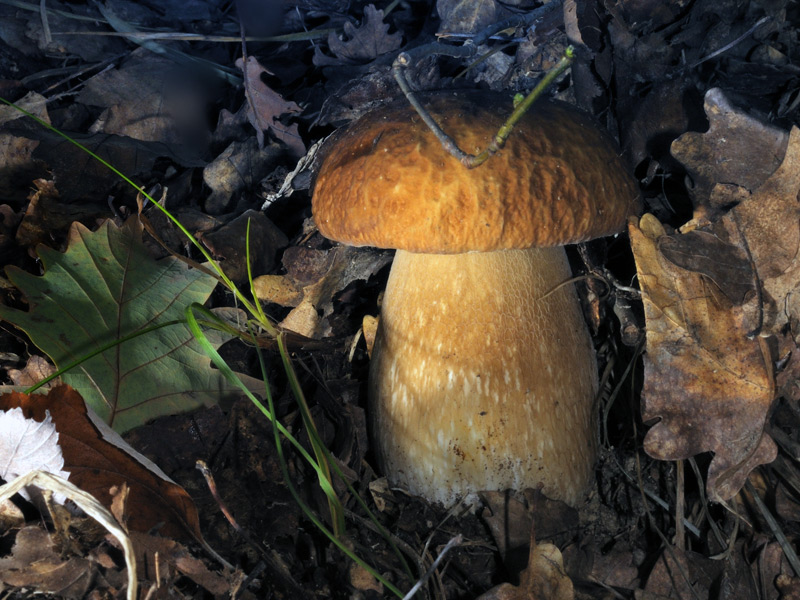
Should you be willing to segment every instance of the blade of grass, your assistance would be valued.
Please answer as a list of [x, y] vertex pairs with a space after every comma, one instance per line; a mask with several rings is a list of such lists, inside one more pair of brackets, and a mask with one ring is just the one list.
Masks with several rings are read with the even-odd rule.
[[24, 393], [30, 394], [66, 372], [78, 366], [84, 362], [108, 350], [125, 342], [136, 338], [142, 335], [147, 334], [167, 326], [182, 325], [187, 324], [182, 320], [173, 320], [148, 327], [137, 331], [118, 339], [100, 346], [91, 352], [79, 358], [58, 369], [57, 371], [43, 379], [34, 385], [26, 389]]
[[[283, 334], [279, 333], [277, 337], [277, 343], [284, 369], [288, 377], [291, 390], [299, 406], [301, 415], [318, 462], [323, 472], [327, 482], [331, 482], [330, 466], [331, 458], [321, 439], [309, 409], [295, 371], [291, 363]], [[327, 497], [333, 524], [334, 535], [340, 536], [345, 529], [343, 508], [339, 499], [335, 494]]]
[[[299, 495], [290, 478], [280, 439], [281, 434], [299, 451], [301, 455], [315, 470], [319, 478], [322, 468], [303, 447], [274, 416], [274, 404], [267, 379], [266, 366], [263, 360], [263, 353], [257, 351], [265, 385], [265, 396], [268, 404], [266, 408], [238, 379], [234, 373], [207, 339], [195, 315], [195, 311], [204, 314], [213, 319], [215, 315], [199, 304], [194, 304], [186, 308], [186, 316], [191, 330], [196, 339], [207, 352], [212, 361], [231, 382], [239, 386], [242, 391], [261, 411], [273, 425], [276, 447], [283, 476], [294, 499], [303, 512], [324, 535], [352, 560], [364, 568], [393, 593], [403, 599], [403, 593], [379, 574], [376, 570], [350, 550], [342, 540], [326, 527]], [[258, 351], [254, 334], [251, 339]], [[321, 477], [319, 482], [323, 484]]]
[[[376, 526], [377, 530], [388, 543], [400, 561], [406, 574], [413, 580], [414, 576], [403, 554], [394, 542], [391, 536], [380, 523], [361, 496], [355, 489], [345, 476], [325, 445], [319, 440], [319, 446], [320, 450], [324, 455], [326, 459], [326, 463], [331, 466], [335, 474], [347, 487], [350, 492], [368, 516], [371, 522]], [[284, 369], [289, 377], [296, 383], [297, 393], [302, 394], [302, 391], [299, 385], [294, 367], [288, 357], [288, 353], [283, 336], [279, 335], [277, 341], [283, 362]], [[317, 435], [315, 429], [312, 435]]]

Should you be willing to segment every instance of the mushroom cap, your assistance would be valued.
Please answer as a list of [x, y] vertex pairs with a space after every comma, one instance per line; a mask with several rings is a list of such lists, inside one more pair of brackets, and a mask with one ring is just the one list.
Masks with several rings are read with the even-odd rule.
[[[446, 151], [404, 97], [369, 112], [329, 138], [322, 152], [322, 163], [314, 182], [313, 211], [318, 228], [325, 237], [356, 246], [374, 246], [423, 253], [453, 253], [563, 245], [609, 235], [624, 229], [627, 216], [638, 211], [639, 194], [610, 137], [596, 128], [589, 118], [560, 102], [537, 102], [515, 126], [504, 148], [478, 168], [468, 169]], [[485, 149], [511, 111], [511, 100], [505, 95], [485, 90], [420, 93], [420, 99], [447, 134], [467, 153], [477, 153]]]

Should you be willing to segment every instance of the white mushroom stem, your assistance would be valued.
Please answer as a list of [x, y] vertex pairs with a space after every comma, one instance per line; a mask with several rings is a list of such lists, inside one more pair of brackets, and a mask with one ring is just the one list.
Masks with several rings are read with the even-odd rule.
[[379, 462], [392, 482], [412, 493], [450, 506], [469, 491], [521, 489], [542, 485], [545, 495], [576, 505], [589, 486], [597, 450], [593, 402], [598, 388], [596, 359], [573, 284], [561, 285], [572, 276], [563, 247], [447, 255], [415, 254], [399, 250], [396, 255], [382, 305], [381, 319], [370, 370], [370, 409]]

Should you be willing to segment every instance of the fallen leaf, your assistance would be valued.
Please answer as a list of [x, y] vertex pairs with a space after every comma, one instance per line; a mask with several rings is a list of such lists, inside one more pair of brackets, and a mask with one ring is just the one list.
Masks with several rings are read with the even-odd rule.
[[[11, 369], [7, 370], [8, 375], [14, 385], [27, 388], [36, 384], [53, 374], [56, 370], [54, 366], [44, 358], [36, 355], [31, 355], [23, 370]], [[60, 382], [59, 377], [55, 381]], [[50, 384], [54, 384], [51, 380]]]
[[[328, 45], [330, 49], [339, 60], [332, 64], [361, 64], [371, 61], [385, 53], [393, 51], [399, 48], [402, 42], [402, 34], [398, 32], [392, 34], [388, 34], [389, 26], [383, 22], [384, 12], [370, 4], [365, 6], [363, 19], [360, 26], [356, 27], [349, 22], [345, 22], [343, 28], [346, 39], [340, 39], [337, 33], [331, 32], [328, 37]], [[332, 62], [317, 49], [314, 58], [314, 63], [318, 66], [324, 66]]]
[[562, 502], [549, 499], [538, 490], [526, 489], [521, 495], [514, 495], [504, 491], [484, 491], [479, 494], [485, 507], [481, 514], [482, 521], [487, 525], [507, 572], [516, 580], [527, 565], [531, 541], [531, 531], [535, 530], [537, 539], [563, 546], [569, 543], [576, 533], [578, 514], [576, 510]]
[[[247, 119], [256, 130], [259, 148], [264, 148], [264, 131], [269, 131], [279, 140], [285, 143], [295, 157], [299, 157], [305, 154], [306, 148], [299, 134], [298, 124], [286, 125], [279, 120], [282, 115], [291, 115], [301, 113], [302, 109], [294, 102], [284, 100], [279, 94], [266, 85], [262, 79], [262, 75], [271, 73], [261, 65], [255, 57], [247, 56], [247, 66], [248, 96], [250, 102], [246, 108]], [[242, 59], [238, 59], [235, 64], [238, 68], [243, 69]]]
[[[696, 181], [697, 212], [705, 214], [680, 229], [682, 233], [668, 234], [653, 216], [646, 215], [629, 229], [643, 295], [647, 325], [643, 418], [660, 420], [645, 436], [645, 451], [662, 460], [678, 460], [709, 450], [715, 454], [709, 468], [707, 486], [710, 499], [723, 502], [737, 493], [752, 469], [774, 459], [777, 447], [763, 429], [779, 392], [792, 397], [800, 391], [792, 382], [800, 367], [794, 356], [798, 343], [792, 331], [800, 321], [800, 301], [797, 293], [800, 275], [800, 130], [793, 128], [789, 135], [762, 125], [731, 107], [718, 90], [706, 95], [706, 107], [711, 125], [707, 134], [686, 134], [673, 143], [673, 153], [684, 162]], [[779, 357], [790, 357], [776, 376], [775, 369]]]
[[338, 246], [331, 250], [320, 250], [298, 247], [289, 248], [284, 254], [283, 262], [294, 285], [302, 288], [303, 298], [280, 325], [290, 330], [312, 339], [319, 339], [331, 335], [331, 329], [327, 319], [334, 313], [333, 298], [354, 281], [365, 280], [378, 271], [390, 261], [389, 255], [371, 250], [346, 246]]
[[42, 528], [35, 526], [28, 526], [17, 532], [9, 558], [0, 558], [0, 581], [6, 586], [18, 588], [30, 588], [41, 594], [52, 594], [60, 598], [79, 600], [86, 597], [89, 591], [105, 587], [96, 565], [90, 559], [77, 557], [63, 558], [53, 549], [53, 543], [49, 534]]
[[113, 134], [147, 142], [160, 142], [169, 146], [175, 154], [184, 156], [189, 162], [203, 155], [211, 139], [206, 113], [210, 88], [207, 81], [199, 76], [197, 70], [187, 69], [164, 56], [159, 56], [142, 48], [133, 52], [116, 68], [105, 70], [88, 79], [85, 86], [76, 98], [76, 102], [106, 108], [89, 130], [93, 133]]
[[[46, 274], [38, 277], [13, 267], [8, 268], [9, 279], [25, 294], [30, 307], [28, 313], [0, 305], [0, 317], [25, 331], [36, 345], [61, 368], [104, 345], [157, 324], [184, 319], [184, 309], [194, 302], [203, 303], [217, 284], [214, 278], [171, 257], [156, 261], [150, 258], [141, 240], [142, 230], [135, 217], [120, 229], [108, 220], [95, 233], [76, 223], [70, 230], [67, 251], [63, 254], [44, 246], [37, 247]], [[89, 359], [61, 376], [63, 381], [75, 387], [98, 415], [118, 431], [123, 432], [159, 416], [175, 413], [218, 402], [223, 398], [239, 392], [218, 370], [214, 370], [185, 323], [178, 323], [134, 338]]]
[[[40, 421], [25, 417], [20, 407], [0, 411], [0, 478], [9, 483], [18, 477], [32, 471], [41, 470], [68, 479], [69, 472], [61, 469], [64, 465], [64, 458], [58, 441], [59, 437], [49, 411], [45, 411], [44, 418]], [[32, 497], [27, 489], [19, 493], [29, 501]], [[54, 495], [54, 500], [61, 504], [66, 500], [62, 495]]]
[[323, 325], [320, 316], [315, 308], [311, 296], [306, 295], [296, 307], [292, 309], [288, 315], [280, 322], [281, 329], [292, 332], [309, 339], [315, 339], [322, 336], [318, 333]]
[[[707, 485], [709, 496], [714, 501], [726, 500], [736, 494], [753, 468], [775, 459], [776, 445], [763, 431], [775, 395], [771, 355], [763, 338], [751, 336], [758, 310], [758, 295], [754, 293], [756, 281], [751, 278], [751, 289], [747, 291], [747, 276], [737, 275], [738, 285], [728, 286], [730, 298], [712, 275], [682, 268], [666, 258], [659, 248], [669, 247], [673, 255], [679, 255], [684, 236], [677, 234], [668, 236], [662, 225], [652, 215], [644, 215], [640, 222], [632, 218], [629, 228], [645, 308], [647, 349], [645, 356], [645, 377], [642, 414], [646, 421], [660, 419], [647, 433], [644, 445], [649, 455], [662, 460], [681, 460], [709, 450], [715, 454], [709, 468]], [[734, 242], [719, 240], [727, 252], [717, 250], [717, 263], [728, 265], [719, 272], [739, 272], [746, 267]], [[692, 254], [691, 243], [683, 253]]]
[[296, 307], [300, 302], [303, 295], [302, 290], [297, 288], [292, 279], [284, 275], [279, 275], [269, 274], [256, 277], [253, 282], [254, 293], [258, 299], [263, 302], [271, 302], [286, 307]]
[[[30, 119], [10, 127], [11, 132], [37, 142], [34, 156], [46, 169], [48, 178], [58, 182], [58, 187], [63, 203], [69, 205], [76, 202], [92, 204], [100, 194], [105, 200], [104, 192], [114, 190], [116, 197], [135, 197], [135, 191], [117, 175], [96, 158], [54, 132], [46, 129]], [[70, 133], [73, 139], [108, 163], [113, 165], [135, 179], [140, 176], [149, 177], [159, 159], [166, 158], [186, 167], [202, 167], [207, 163], [199, 158], [180, 154], [164, 143], [143, 141], [127, 137], [102, 133], [89, 134], [81, 133]], [[22, 189], [28, 189], [30, 178]]]
[[498, 3], [493, 0], [438, 0], [436, 4], [437, 12], [441, 21], [439, 28], [439, 33], [453, 33], [466, 34], [480, 31], [489, 25], [497, 22]]
[[173, 540], [146, 534], [142, 532], [132, 532], [131, 540], [137, 550], [138, 570], [143, 573], [154, 573], [168, 566], [175, 570], [179, 574], [187, 577], [205, 589], [216, 598], [230, 598], [235, 587], [233, 584], [235, 579], [242, 576], [241, 571], [229, 572], [224, 575], [211, 572], [202, 561], [191, 556], [185, 546]]
[[69, 473], [69, 481], [90, 494], [107, 507], [111, 507], [113, 499], [112, 488], [127, 485], [130, 491], [126, 504], [127, 512], [125, 519], [129, 528], [138, 531], [156, 530], [162, 535], [179, 539], [203, 540], [196, 508], [185, 490], [173, 482], [155, 465], [137, 453], [109, 429], [102, 430], [93, 422], [84, 402], [78, 393], [68, 386], [59, 386], [48, 393], [28, 395], [14, 392], [0, 396], [0, 410], [18, 409], [29, 419], [42, 422], [50, 415], [58, 435], [58, 443], [63, 454], [64, 464], [63, 469]]
[[710, 597], [712, 585], [724, 566], [725, 561], [714, 560], [695, 552], [685, 552], [678, 548], [672, 546], [667, 549], [663, 550], [647, 579], [644, 589], [645, 593], [652, 594], [652, 598], [691, 598], [695, 597], [706, 598]]
[[[26, 118], [21, 112], [10, 106], [2, 105], [0, 109], [0, 196], [7, 202], [19, 201], [24, 199], [29, 186], [29, 182], [43, 176], [45, 172], [44, 165], [34, 159], [34, 151], [40, 143], [25, 136], [3, 131], [8, 129], [6, 125]], [[20, 107], [49, 123], [49, 116], [47, 112], [46, 99], [41, 95], [34, 92], [30, 92], [15, 103]]]
[[[7, 204], [0, 204], [0, 252], [7, 251], [14, 243], [15, 233], [23, 216], [21, 212], [16, 210]], [[4, 194], [2, 182], [0, 184], [0, 195], [10, 199], [11, 194]], [[0, 155], [2, 155], [3, 150], [0, 150]], [[2, 167], [0, 167], [0, 172], [2, 172]]]
[[[246, 283], [248, 279], [248, 267], [254, 276], [272, 270], [275, 266], [278, 252], [289, 244], [288, 237], [261, 211], [248, 210], [211, 232], [203, 232], [196, 234], [197, 238], [208, 248], [214, 259], [218, 261], [228, 277], [238, 284]], [[249, 226], [249, 261], [247, 250]]]
[[691, 191], [696, 210], [702, 207], [719, 208], [725, 205], [726, 200], [713, 197], [714, 187], [719, 184], [733, 184], [752, 191], [771, 173], [778, 167], [785, 152], [788, 137], [784, 131], [762, 123], [731, 105], [720, 88], [713, 88], [706, 93], [704, 108], [709, 121], [709, 130], [704, 133], [687, 132], [672, 143], [671, 153], [687, 170], [693, 183]]
[[232, 141], [228, 147], [203, 169], [203, 182], [213, 191], [205, 202], [206, 209], [212, 214], [221, 214], [226, 211], [235, 195], [246, 189], [251, 189], [274, 169], [277, 161], [281, 158], [282, 148], [277, 142], [259, 148], [256, 138], [249, 137], [244, 141]]
[[500, 585], [479, 596], [478, 600], [574, 600], [575, 596], [573, 583], [564, 570], [562, 554], [554, 544], [544, 543], [533, 544], [528, 563], [528, 567], [522, 572], [520, 585], [516, 586], [506, 583]]
[[764, 329], [777, 335], [792, 316], [796, 321], [800, 316], [800, 300], [795, 292], [800, 284], [800, 201], [800, 129], [792, 127], [783, 160], [771, 176], [754, 190], [751, 197], [731, 209], [731, 217], [746, 239], [747, 247], [764, 291]]
[[65, 230], [74, 222], [92, 222], [99, 218], [107, 218], [111, 216], [111, 211], [108, 206], [104, 206], [88, 203], [83, 203], [76, 205], [65, 203], [61, 198], [53, 180], [38, 179], [33, 182], [36, 190], [29, 195], [27, 206], [15, 236], [17, 243], [24, 247], [33, 247], [40, 243], [46, 243], [53, 239], [53, 232], [60, 232]]

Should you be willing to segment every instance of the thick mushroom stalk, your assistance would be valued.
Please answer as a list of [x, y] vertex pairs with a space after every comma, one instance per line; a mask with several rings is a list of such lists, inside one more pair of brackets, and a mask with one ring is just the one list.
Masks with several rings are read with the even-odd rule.
[[413, 493], [449, 506], [466, 493], [483, 489], [523, 489], [541, 484], [546, 495], [575, 505], [589, 485], [596, 452], [593, 401], [598, 388], [595, 355], [573, 284], [562, 285], [571, 275], [563, 247], [447, 255], [417, 254], [398, 250], [384, 297], [379, 330], [371, 363], [369, 410], [380, 462], [395, 483]]

